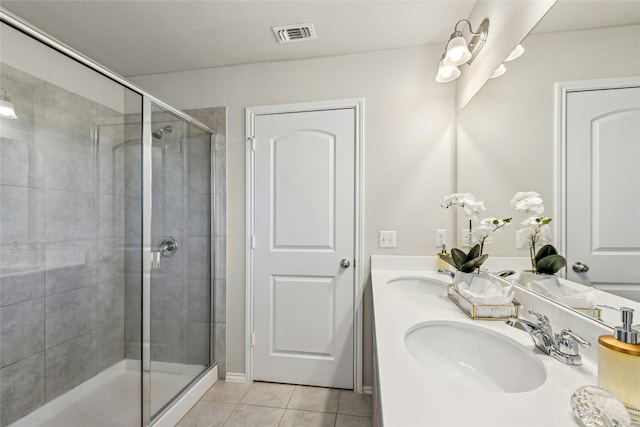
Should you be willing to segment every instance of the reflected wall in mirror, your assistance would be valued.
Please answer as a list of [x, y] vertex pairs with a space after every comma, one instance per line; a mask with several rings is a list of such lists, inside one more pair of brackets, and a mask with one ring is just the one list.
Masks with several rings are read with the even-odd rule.
[[[555, 83], [635, 76], [640, 76], [640, 1], [575, 1], [559, 0], [533, 31], [522, 43], [526, 50], [525, 54], [515, 61], [507, 63], [507, 72], [501, 77], [489, 80], [458, 116], [457, 143], [457, 191], [472, 193], [485, 202], [487, 209], [483, 214], [501, 218], [513, 216], [515, 222], [494, 239], [487, 251], [492, 256], [528, 256], [528, 249], [516, 249], [515, 236], [520, 218], [510, 205], [511, 198], [518, 191], [538, 191], [545, 202], [545, 215], [553, 218], [552, 224], [555, 232], [560, 221], [556, 197], [556, 102]], [[640, 302], [640, 284], [618, 286], [613, 283], [606, 289]], [[637, 212], [623, 212], [618, 227], [637, 222]], [[619, 314], [603, 312], [603, 317], [608, 324], [618, 324]], [[640, 320], [640, 304], [637, 304], [636, 323]], [[576, 260], [567, 259], [569, 266]], [[630, 197], [640, 197], [639, 193]]]

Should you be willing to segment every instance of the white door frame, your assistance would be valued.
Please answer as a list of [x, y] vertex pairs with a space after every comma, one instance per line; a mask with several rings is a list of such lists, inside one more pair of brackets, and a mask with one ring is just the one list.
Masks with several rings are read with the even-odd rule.
[[[555, 83], [555, 119], [554, 123], [555, 133], [554, 179], [555, 206], [554, 217], [558, 219], [555, 229], [555, 240], [557, 244], [559, 253], [566, 253], [567, 246], [566, 185], [567, 179], [566, 160], [566, 142], [567, 128], [566, 117], [567, 95], [572, 92], [594, 90], [617, 89], [640, 86], [640, 76], [587, 80], [560, 82]], [[566, 276], [564, 270], [561, 276]]]
[[355, 114], [355, 219], [354, 247], [355, 251], [354, 274], [354, 304], [353, 309], [354, 343], [354, 390], [362, 393], [362, 363], [363, 319], [362, 315], [364, 284], [363, 286], [364, 208], [364, 97], [355, 99], [335, 100], [276, 105], [247, 107], [245, 111], [246, 161], [246, 186], [245, 277], [245, 378], [248, 382], [253, 380], [253, 263], [253, 254], [252, 245], [254, 232], [254, 217], [255, 213], [254, 198], [254, 185], [255, 173], [253, 142], [255, 122], [255, 117], [261, 115], [341, 109], [353, 109]]

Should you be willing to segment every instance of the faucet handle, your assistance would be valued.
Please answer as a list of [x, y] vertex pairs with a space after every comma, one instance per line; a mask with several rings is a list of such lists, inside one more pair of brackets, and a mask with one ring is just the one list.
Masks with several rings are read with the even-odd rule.
[[537, 317], [538, 327], [545, 332], [550, 330], [550, 322], [547, 316], [541, 314], [533, 311], [529, 309], [529, 313]]
[[579, 336], [569, 329], [563, 329], [556, 337], [557, 344], [557, 348], [559, 352], [565, 355], [572, 356], [579, 356], [579, 350], [578, 345], [585, 347], [589, 347], [591, 346], [590, 342]]

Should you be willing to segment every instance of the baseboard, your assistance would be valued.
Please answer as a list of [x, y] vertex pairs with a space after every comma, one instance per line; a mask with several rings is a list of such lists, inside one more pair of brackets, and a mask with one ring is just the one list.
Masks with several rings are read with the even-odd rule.
[[373, 394], [373, 391], [372, 386], [363, 386], [362, 389], [362, 393], [365, 394], [369, 394], [369, 395]]
[[247, 381], [246, 378], [246, 374], [242, 373], [235, 373], [227, 372], [225, 376], [225, 381], [228, 382], [232, 382], [243, 383]]

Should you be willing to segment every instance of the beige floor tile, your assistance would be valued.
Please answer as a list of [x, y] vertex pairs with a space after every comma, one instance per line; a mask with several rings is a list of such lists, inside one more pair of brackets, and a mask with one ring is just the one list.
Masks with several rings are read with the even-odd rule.
[[240, 402], [243, 404], [263, 406], [282, 408], [286, 408], [289, 401], [294, 390], [295, 386], [291, 385], [271, 383], [253, 382]]
[[331, 413], [327, 413], [306, 411], [287, 409], [280, 423], [279, 427], [334, 427], [336, 418], [336, 414]]
[[249, 382], [243, 383], [228, 382], [222, 381], [217, 381], [204, 395], [201, 400], [215, 401], [220, 402], [235, 403], [239, 403], [251, 385]]
[[351, 415], [367, 417], [372, 417], [372, 396], [367, 394], [360, 394], [350, 391], [341, 391], [338, 409], [338, 414]]
[[372, 419], [368, 417], [364, 417], [348, 415], [338, 414], [337, 417], [335, 427], [372, 427]]
[[227, 403], [206, 401], [201, 400], [187, 413], [177, 425], [177, 427], [210, 427], [223, 426], [224, 424], [232, 413], [236, 405]]
[[340, 390], [327, 388], [304, 386], [296, 386], [288, 405], [287, 408], [292, 409], [297, 409], [311, 411], [332, 413], [336, 413], [338, 408], [338, 403], [340, 394]]
[[285, 410], [280, 408], [275, 408], [259, 406], [243, 405], [238, 405], [225, 424], [224, 427], [277, 427], [282, 419]]

